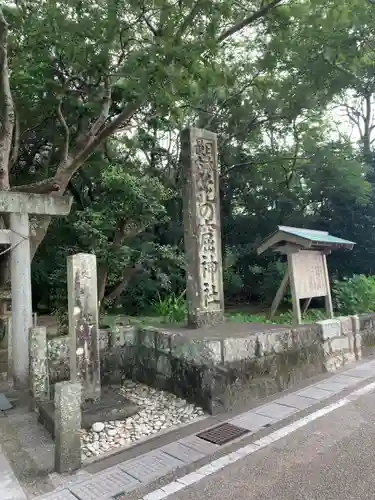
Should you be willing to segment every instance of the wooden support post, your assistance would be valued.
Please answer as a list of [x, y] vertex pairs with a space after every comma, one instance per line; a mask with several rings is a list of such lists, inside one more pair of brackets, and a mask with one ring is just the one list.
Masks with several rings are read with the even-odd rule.
[[324, 271], [327, 287], [327, 294], [325, 297], [325, 305], [326, 313], [328, 318], [332, 318], [334, 317], [333, 310], [333, 306], [331, 293], [327, 263], [326, 255], [324, 254], [322, 255], [323, 261]]
[[269, 317], [269, 319], [273, 319], [273, 318], [286, 291], [289, 281], [289, 273], [287, 269], [278, 289], [271, 306]]
[[294, 274], [293, 255], [292, 253], [288, 253], [288, 263], [289, 279], [291, 288], [292, 302], [293, 306], [294, 322], [298, 325], [302, 323], [302, 319], [300, 306], [300, 302], [296, 292], [296, 278]]
[[307, 311], [310, 305], [312, 298], [307, 298], [304, 303], [302, 311], [302, 315], [304, 315]]

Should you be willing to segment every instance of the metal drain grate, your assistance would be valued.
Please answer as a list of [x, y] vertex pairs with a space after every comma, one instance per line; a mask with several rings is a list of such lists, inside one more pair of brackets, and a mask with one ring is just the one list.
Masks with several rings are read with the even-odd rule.
[[229, 442], [250, 432], [249, 430], [242, 428], [236, 426], [228, 423], [224, 423], [215, 427], [197, 434], [199, 438], [214, 444], [223, 445]]

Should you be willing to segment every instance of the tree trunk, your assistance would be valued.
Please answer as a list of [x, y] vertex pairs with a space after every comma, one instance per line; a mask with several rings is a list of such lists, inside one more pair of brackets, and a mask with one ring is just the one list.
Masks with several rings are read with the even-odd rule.
[[108, 268], [106, 267], [100, 267], [98, 271], [98, 300], [100, 305], [102, 304], [105, 292], [108, 276]]
[[110, 300], [116, 302], [121, 295], [128, 287], [130, 282], [137, 273], [143, 270], [143, 266], [138, 262], [134, 267], [126, 269], [123, 275], [121, 282], [106, 296], [105, 295], [105, 300]]
[[[8, 26], [2, 10], [0, 6], [0, 104], [1, 108], [0, 123], [0, 190], [9, 190], [10, 186], [9, 181], [9, 168], [11, 157], [13, 162], [18, 149], [17, 138], [15, 136], [12, 155], [12, 147], [15, 119], [15, 115], [14, 104], [9, 81], [8, 54]], [[10, 289], [10, 251], [7, 251], [0, 256], [0, 290]], [[9, 227], [9, 219], [8, 214], [2, 214], [2, 220], [1, 227]], [[3, 309], [3, 300], [0, 308]]]

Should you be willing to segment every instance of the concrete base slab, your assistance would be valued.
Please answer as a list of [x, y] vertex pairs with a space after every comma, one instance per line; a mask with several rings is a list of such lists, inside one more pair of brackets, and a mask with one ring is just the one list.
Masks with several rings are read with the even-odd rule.
[[326, 390], [320, 389], [316, 387], [311, 387], [306, 389], [305, 389], [297, 393], [300, 396], [320, 401], [328, 398], [332, 396], [334, 393]]
[[[87, 401], [82, 406], [82, 427], [88, 429], [96, 422], [104, 422], [114, 420], [124, 420], [138, 412], [138, 406], [131, 402], [117, 390], [108, 388], [102, 392], [101, 400], [91, 402]], [[54, 419], [55, 410], [53, 401], [41, 403], [38, 408], [39, 414], [39, 421], [47, 430], [54, 438]]]
[[156, 450], [132, 460], [124, 462], [123, 464], [119, 464], [119, 468], [142, 483], [148, 483], [162, 475], [165, 475], [182, 466], [186, 463], [170, 455], [165, 453], [161, 450]]
[[70, 487], [70, 491], [80, 500], [97, 500], [107, 498], [122, 492], [130, 491], [141, 484], [137, 479], [127, 474], [118, 467], [114, 467], [99, 474], [88, 481], [81, 482], [78, 484]]
[[281, 404], [274, 403], [270, 403], [270, 404], [260, 407], [256, 409], [256, 413], [262, 415], [269, 417], [273, 419], [277, 420], [288, 417], [296, 411], [295, 409], [289, 406], [285, 406]]
[[252, 431], [250, 432], [255, 432], [261, 429], [266, 426], [272, 425], [275, 421], [273, 418], [255, 413], [255, 412], [251, 411], [241, 415], [231, 420], [230, 423], [237, 426]]
[[288, 395], [283, 398], [282, 399], [282, 404], [288, 406], [290, 406], [299, 410], [304, 410], [316, 404], [316, 400], [300, 396], [293, 394]]

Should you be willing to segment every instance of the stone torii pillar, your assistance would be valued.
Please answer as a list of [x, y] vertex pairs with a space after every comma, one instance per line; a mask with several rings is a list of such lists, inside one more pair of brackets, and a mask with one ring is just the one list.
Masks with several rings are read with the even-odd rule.
[[32, 326], [31, 264], [29, 214], [59, 216], [69, 214], [72, 202], [72, 197], [61, 197], [28, 193], [20, 193], [9, 191], [0, 191], [0, 213], [10, 213], [10, 231], [3, 230], [3, 239], [7, 237], [7, 243], [11, 245], [11, 281], [12, 303], [12, 334], [13, 378], [15, 389], [28, 389], [29, 379], [29, 330]]

